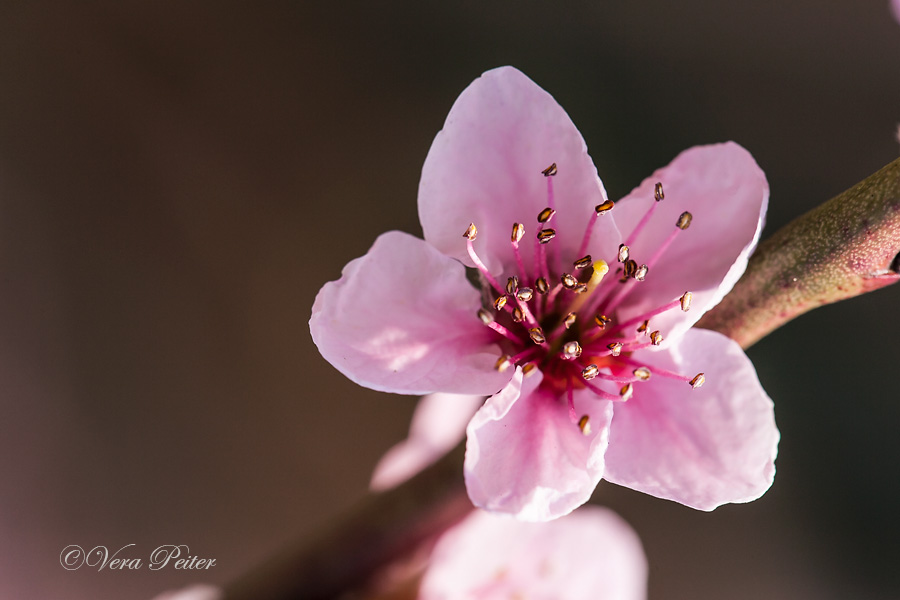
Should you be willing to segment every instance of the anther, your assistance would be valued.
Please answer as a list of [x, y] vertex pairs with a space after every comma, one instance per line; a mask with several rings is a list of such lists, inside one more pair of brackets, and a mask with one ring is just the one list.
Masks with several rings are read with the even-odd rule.
[[611, 322], [611, 318], [607, 316], [602, 314], [595, 315], [595, 322], [599, 329], [604, 330]]
[[563, 321], [566, 329], [570, 329], [572, 325], [576, 322], [576, 312], [569, 312], [565, 317]]
[[529, 335], [532, 341], [536, 344], [543, 344], [546, 340], [546, 339], [540, 327], [536, 327], [528, 330]]
[[547, 177], [556, 175], [558, 171], [556, 162], [554, 162], [548, 167], [542, 171], [542, 174]]
[[663, 186], [661, 182], [657, 182], [655, 185], [654, 196], [656, 201], [658, 202], [664, 199], [665, 195], [664, 194]]
[[526, 302], [530, 301], [533, 298], [534, 292], [531, 288], [524, 287], [519, 289], [516, 293], [516, 298], [521, 301]]
[[620, 389], [619, 393], [622, 398], [622, 401], [628, 401], [632, 397], [633, 393], [633, 387], [632, 383], [627, 383]]
[[646, 264], [643, 264], [635, 270], [634, 277], [637, 281], [645, 281], [649, 269]]
[[525, 234], [525, 227], [520, 223], [514, 223], [512, 228], [511, 239], [512, 243], [517, 243], [521, 241]]
[[623, 346], [623, 344], [619, 342], [614, 342], [607, 345], [608, 350], [609, 349], [612, 356], [620, 356]]
[[662, 342], [664, 338], [663, 337], [658, 330], [651, 332], [650, 337], [652, 345], [659, 346]]
[[517, 277], [513, 276], [514, 277], [509, 277], [506, 286], [506, 290], [507, 294], [511, 295], [515, 294], [515, 293], [518, 288], [518, 284], [519, 282]]
[[569, 360], [573, 360], [581, 356], [582, 352], [582, 349], [580, 345], [577, 341], [571, 341], [564, 344], [563, 349], [563, 357]]
[[638, 378], [638, 379], [642, 381], [646, 381], [650, 379], [651, 375], [651, 371], [646, 367], [639, 367], [633, 371], [634, 376]]
[[503, 355], [495, 362], [495, 369], [500, 372], [503, 372], [509, 368], [512, 364], [509, 355]]
[[538, 293], [543, 294], [547, 294], [549, 290], [549, 285], [546, 279], [540, 276], [535, 283], [535, 287]]
[[692, 213], [685, 211], [679, 217], [676, 223], [677, 227], [682, 230], [686, 230], [691, 224], [692, 220]]
[[617, 261], [621, 263], [625, 263], [629, 257], [629, 247], [624, 244], [620, 244], [618, 251]]
[[493, 322], [493, 318], [489, 312], [482, 308], [478, 310], [478, 316], [484, 325], [489, 325]]
[[693, 378], [689, 381], [691, 387], [695, 389], [701, 387], [705, 382], [705, 377], [704, 373], [699, 373]]
[[567, 273], [563, 273], [561, 277], [561, 282], [563, 286], [567, 289], [571, 289], [575, 287], [579, 283], [577, 279], [572, 275]]
[[495, 300], [493, 304], [495, 310], [500, 311], [506, 306], [507, 302], [507, 298], [504, 294], [504, 296], [498, 296]]
[[598, 215], [602, 215], [611, 211], [614, 207], [614, 202], [611, 200], [607, 200], [600, 204], [595, 206], [595, 211]]
[[524, 321], [524, 313], [521, 308], [517, 306], [513, 308], [512, 314], [512, 318], [514, 322], [520, 322]]
[[637, 333], [642, 334], [646, 333], [649, 325], [649, 320], [644, 320], [636, 329]]
[[577, 294], [582, 294], [588, 291], [588, 285], [584, 283], [579, 283], [573, 288], [572, 289], [573, 292]]
[[591, 255], [585, 255], [585, 256], [573, 262], [575, 269], [584, 269], [592, 265], [592, 259]]
[[523, 375], [528, 376], [534, 372], [536, 368], [536, 364], [534, 363], [526, 363], [522, 368]]
[[548, 206], [540, 212], [537, 217], [537, 221], [542, 224], [546, 223], [555, 215], [556, 211]]
[[692, 297], [692, 293], [688, 291], [681, 296], [680, 301], [681, 310], [685, 312], [689, 311], [691, 305]]
[[585, 380], [590, 380], [595, 378], [599, 373], [599, 367], [595, 364], [590, 364], [582, 370], [582, 375]]
[[541, 244], [545, 244], [552, 240], [556, 235], [556, 231], [553, 229], [543, 229], [537, 233], [537, 238]]
[[583, 415], [578, 422], [578, 426], [581, 432], [586, 436], [591, 433], [591, 429], [588, 415]]
[[473, 242], [476, 238], [477, 233], [477, 229], [474, 223], [470, 223], [470, 224], [463, 235], [463, 237]]
[[624, 275], [625, 279], [634, 277], [638, 268], [636, 261], [629, 259], [624, 262]]

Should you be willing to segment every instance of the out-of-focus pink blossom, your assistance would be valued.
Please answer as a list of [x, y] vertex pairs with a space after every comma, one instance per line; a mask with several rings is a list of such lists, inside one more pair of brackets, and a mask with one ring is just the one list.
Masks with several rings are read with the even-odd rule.
[[[470, 497], [477, 506], [532, 521], [548, 520], [566, 514], [586, 501], [601, 478], [703, 510], [758, 498], [772, 483], [778, 438], [772, 404], [760, 385], [751, 363], [736, 343], [716, 333], [690, 327], [722, 298], [742, 274], [761, 231], [768, 199], [766, 178], [748, 152], [734, 143], [692, 148], [652, 175], [613, 208], [578, 130], [554, 99], [517, 70], [508, 67], [490, 71], [468, 87], [453, 106], [426, 159], [419, 188], [419, 212], [426, 241], [396, 231], [381, 235], [366, 255], [348, 264], [340, 280], [326, 284], [316, 298], [309, 327], [323, 356], [352, 380], [374, 389], [407, 394], [443, 393], [490, 396], [468, 424], [465, 475]], [[464, 267], [478, 270], [480, 290], [469, 284]]]
[[156, 596], [153, 600], [221, 600], [224, 596], [222, 590], [214, 586], [203, 584], [196, 584], [179, 590], [169, 591]]

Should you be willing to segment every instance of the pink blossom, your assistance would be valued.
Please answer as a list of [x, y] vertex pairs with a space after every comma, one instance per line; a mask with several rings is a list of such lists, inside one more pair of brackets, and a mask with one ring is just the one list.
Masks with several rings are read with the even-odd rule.
[[892, 13], [895, 19], [900, 23], [900, 0], [892, 0], [890, 5]]
[[214, 586], [203, 584], [197, 584], [178, 590], [165, 592], [155, 597], [153, 600], [221, 600], [224, 596], [222, 590]]
[[[425, 241], [401, 232], [383, 233], [366, 255], [347, 264], [340, 280], [326, 284], [317, 296], [310, 321], [311, 335], [325, 358], [353, 381], [374, 389], [405, 394], [443, 393], [490, 396], [468, 424], [465, 476], [470, 498], [479, 507], [533, 521], [553, 520], [586, 502], [600, 478], [704, 510], [757, 498], [772, 484], [778, 437], [771, 405], [748, 358], [732, 339], [690, 327], [728, 292], [742, 273], [761, 230], [768, 199], [766, 178], [748, 152], [733, 142], [687, 149], [612, 207], [579, 132], [554, 99], [516, 69], [506, 67], [487, 72], [461, 93], [426, 158], [419, 189], [419, 210]], [[478, 269], [480, 290], [469, 284], [464, 267]]]

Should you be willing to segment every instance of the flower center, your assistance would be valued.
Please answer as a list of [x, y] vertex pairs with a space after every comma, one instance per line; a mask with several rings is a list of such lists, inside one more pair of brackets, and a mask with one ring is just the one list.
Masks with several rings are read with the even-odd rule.
[[547, 253], [558, 236], [552, 222], [555, 216], [553, 180], [559, 169], [555, 163], [542, 172], [547, 181], [547, 207], [537, 214], [532, 270], [526, 269], [520, 248], [527, 229], [522, 223], [513, 223], [510, 240], [517, 273], [505, 275], [505, 281], [493, 277], [475, 251], [476, 225], [471, 223], [465, 233], [468, 254], [485, 282], [485, 305], [477, 312], [482, 323], [496, 332], [502, 352], [494, 367], [501, 371], [519, 365], [526, 375], [539, 368], [544, 376], [541, 386], [552, 391], [555, 397], [567, 397], [570, 420], [586, 435], [590, 432], [589, 417], [575, 413], [573, 390], [587, 388], [600, 400], [627, 401], [635, 394], [635, 386], [647, 381], [654, 375], [686, 381], [695, 389], [706, 381], [703, 372], [691, 377], [644, 364], [634, 356], [635, 351], [662, 344], [663, 334], [649, 325], [653, 317], [675, 309], [690, 310], [692, 294], [688, 292], [659, 307], [618, 323], [617, 310], [635, 288], [651, 276], [652, 268], [681, 233], [690, 227], [692, 216], [688, 211], [681, 214], [668, 237], [664, 239], [646, 262], [639, 264], [631, 255], [630, 246], [650, 221], [657, 206], [665, 198], [662, 182], [655, 185], [655, 200], [634, 229], [620, 245], [616, 257], [609, 257], [617, 267], [611, 275], [609, 263], [586, 254], [595, 223], [615, 207], [609, 199], [597, 206], [586, 227], [577, 255], [555, 264], [572, 264], [570, 269], [553, 269]]

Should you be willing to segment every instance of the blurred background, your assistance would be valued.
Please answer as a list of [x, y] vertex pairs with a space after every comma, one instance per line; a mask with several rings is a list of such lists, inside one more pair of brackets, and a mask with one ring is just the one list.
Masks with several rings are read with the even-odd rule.
[[[455, 98], [481, 71], [514, 64], [556, 97], [581, 130], [611, 198], [619, 198], [687, 146], [734, 139], [750, 150], [767, 174], [772, 191], [766, 234], [867, 176], [900, 155], [900, 29], [884, 0], [721, 2], [717, 0], [519, 2], [420, 3], [29, 2], [0, 4], [0, 576], [2, 599], [140, 599], [196, 581], [224, 584], [292, 541], [302, 539], [361, 499], [377, 457], [404, 436], [416, 398], [378, 394], [352, 384], [320, 358], [306, 323], [317, 289], [389, 228], [421, 234], [416, 212], [417, 181], [425, 155]], [[782, 436], [775, 486], [759, 501], [703, 513], [602, 482], [594, 499], [618, 510], [639, 532], [649, 557], [651, 600], [900, 598], [900, 435], [900, 397], [896, 385], [899, 286], [808, 314], [764, 339], [749, 351], [773, 400]], [[192, 554], [216, 559], [216, 568], [204, 572], [63, 570], [58, 554], [69, 545], [120, 547], [135, 543], [133, 556], [144, 557], [160, 544], [188, 544]]]

